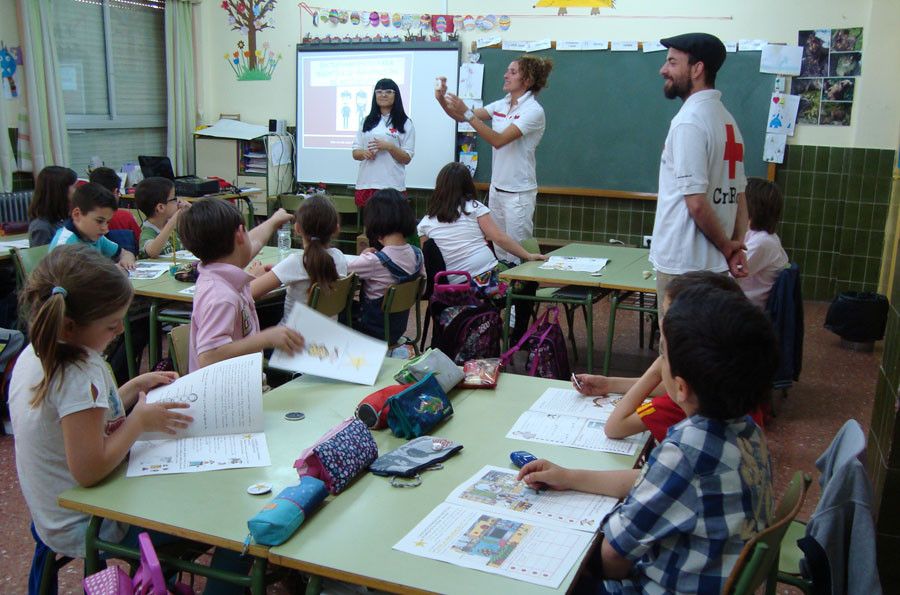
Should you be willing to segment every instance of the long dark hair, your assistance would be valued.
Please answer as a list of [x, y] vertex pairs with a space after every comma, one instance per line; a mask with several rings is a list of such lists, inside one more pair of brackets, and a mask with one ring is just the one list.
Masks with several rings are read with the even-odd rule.
[[305, 199], [296, 211], [296, 219], [306, 242], [302, 258], [302, 262], [311, 282], [310, 291], [313, 283], [318, 283], [330, 291], [333, 282], [338, 279], [338, 274], [334, 260], [327, 251], [332, 236], [338, 228], [338, 214], [331, 200], [324, 196], [318, 195]]
[[403, 107], [401, 95], [398, 85], [391, 79], [385, 78], [378, 81], [375, 85], [371, 102], [371, 108], [363, 123], [362, 131], [367, 132], [375, 127], [379, 122], [382, 114], [376, 100], [376, 95], [375, 91], [382, 89], [390, 89], [394, 91], [394, 101], [390, 115], [390, 123], [401, 133], [405, 132], [405, 127], [408, 117]]
[[451, 162], [444, 166], [437, 175], [435, 189], [428, 203], [426, 212], [427, 216], [436, 218], [440, 223], [453, 223], [461, 216], [468, 201], [476, 199], [476, 190], [470, 172], [466, 166], [458, 162]]
[[70, 209], [68, 188], [77, 181], [77, 173], [70, 168], [58, 166], [47, 166], [38, 174], [33, 195], [28, 214], [30, 219], [45, 219], [52, 222], [60, 221], [68, 217]]

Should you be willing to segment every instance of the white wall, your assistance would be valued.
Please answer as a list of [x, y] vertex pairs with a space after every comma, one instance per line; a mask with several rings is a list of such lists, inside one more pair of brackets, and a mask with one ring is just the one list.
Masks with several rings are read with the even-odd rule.
[[[689, 31], [707, 31], [727, 40], [759, 38], [775, 42], [796, 43], [798, 29], [826, 27], [836, 28], [864, 26], [863, 75], [858, 82], [851, 127], [800, 126], [792, 143], [798, 144], [896, 149], [900, 128], [900, 77], [894, 76], [900, 56], [900, 38], [895, 31], [900, 19], [900, 0], [678, 0], [617, 0], [615, 10], [603, 9], [601, 16], [590, 16], [585, 8], [571, 8], [568, 16], [556, 16], [556, 9], [532, 9], [532, 3], [519, 0], [446, 0], [384, 0], [380, 3], [346, 0], [332, 5], [348, 10], [451, 14], [510, 14], [513, 24], [507, 32], [488, 32], [509, 39], [582, 39], [638, 40], [653, 39]], [[270, 82], [237, 82], [223, 56], [234, 50], [241, 34], [229, 30], [226, 13], [215, 0], [203, 2], [203, 101], [201, 109], [206, 121], [214, 121], [220, 113], [240, 113], [243, 120], [263, 125], [269, 118], [283, 118], [294, 124], [296, 43], [308, 32], [314, 35], [352, 35], [373, 30], [348, 25], [312, 25], [312, 18], [294, 2], [284, 0], [275, 7], [275, 28], [259, 33], [259, 42], [268, 41], [272, 49], [284, 55]], [[463, 32], [461, 38], [467, 50], [473, 40], [487, 33]], [[400, 30], [379, 28], [380, 33]]]

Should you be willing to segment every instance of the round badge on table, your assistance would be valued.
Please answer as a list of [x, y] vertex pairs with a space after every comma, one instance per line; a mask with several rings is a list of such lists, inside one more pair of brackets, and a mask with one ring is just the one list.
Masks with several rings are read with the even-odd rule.
[[260, 482], [250, 485], [246, 490], [248, 494], [253, 495], [263, 495], [268, 493], [272, 491], [272, 484], [265, 482]]
[[295, 412], [287, 412], [284, 416], [286, 420], [291, 421], [299, 421], [305, 419], [305, 414], [301, 412]]

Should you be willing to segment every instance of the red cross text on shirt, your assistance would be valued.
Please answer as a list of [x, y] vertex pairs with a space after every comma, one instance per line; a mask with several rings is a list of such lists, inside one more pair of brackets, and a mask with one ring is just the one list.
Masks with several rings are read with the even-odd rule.
[[736, 174], [736, 162], [743, 162], [743, 144], [735, 142], [735, 134], [733, 125], [726, 123], [726, 141], [724, 159], [728, 161], [729, 169], [729, 179], [734, 179]]

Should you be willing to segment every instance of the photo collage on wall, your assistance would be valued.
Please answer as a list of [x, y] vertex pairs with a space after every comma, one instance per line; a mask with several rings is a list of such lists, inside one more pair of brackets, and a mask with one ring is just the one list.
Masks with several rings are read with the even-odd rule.
[[863, 27], [856, 28], [801, 30], [798, 35], [798, 45], [803, 46], [803, 51], [800, 75], [792, 79], [791, 94], [801, 96], [797, 123], [843, 126], [850, 126], [856, 83], [862, 72]]

